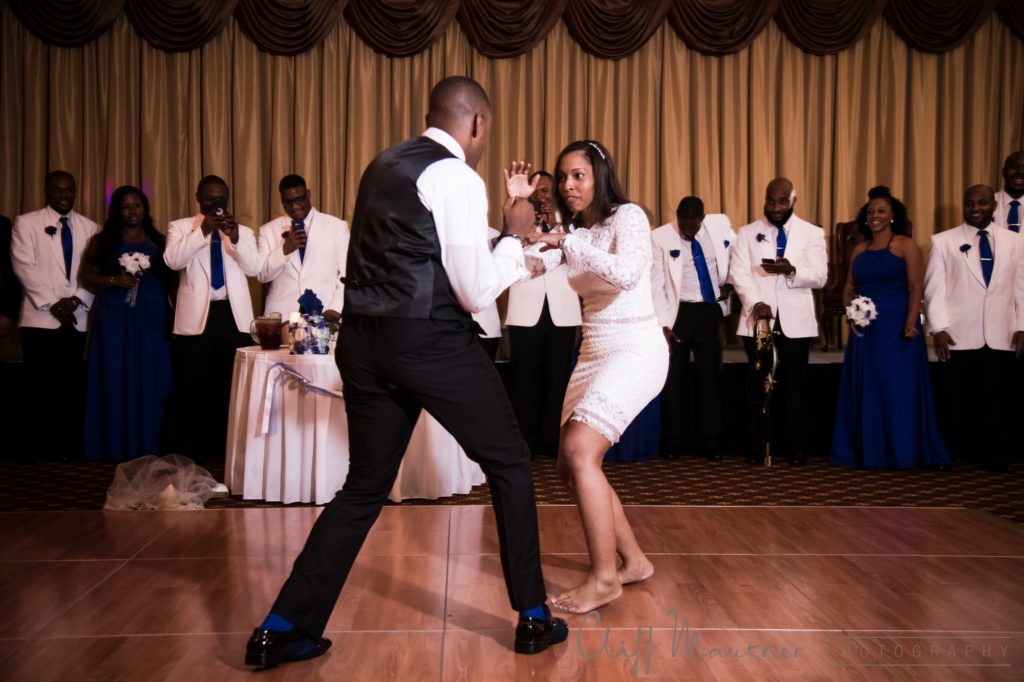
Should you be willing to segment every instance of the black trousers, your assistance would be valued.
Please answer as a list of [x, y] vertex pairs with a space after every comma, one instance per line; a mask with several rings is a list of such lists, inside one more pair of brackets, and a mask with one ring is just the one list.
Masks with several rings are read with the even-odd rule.
[[175, 382], [174, 397], [177, 416], [176, 442], [171, 447], [196, 460], [225, 457], [230, 393], [235, 352], [237, 348], [253, 344], [250, 335], [239, 332], [229, 302], [225, 301], [212, 301], [204, 330], [200, 335], [175, 337]]
[[[721, 375], [723, 336], [721, 307], [716, 304], [681, 302], [672, 330], [680, 342], [671, 344], [668, 376], [661, 395], [661, 417], [662, 423], [661, 452], [668, 457], [681, 454], [694, 400], [696, 401], [696, 422], [697, 448], [703, 452], [718, 451], [721, 432]], [[693, 364], [689, 361], [692, 352]]]
[[1010, 456], [1014, 446], [1011, 428], [1016, 426], [1011, 410], [1014, 399], [1015, 356], [1012, 351], [995, 350], [986, 346], [975, 350], [951, 350], [948, 364], [949, 376], [948, 387], [953, 391], [946, 398], [953, 409], [947, 416], [953, 419], [952, 429], [947, 426], [947, 441], [952, 444], [954, 453], [959, 457], [967, 457], [984, 462], [1001, 461]]
[[[806, 439], [805, 410], [803, 399], [811, 338], [788, 338], [777, 325], [772, 339], [778, 359], [775, 372], [776, 386], [773, 392], [770, 412], [774, 429], [773, 451], [792, 455], [804, 452]], [[751, 452], [760, 457], [763, 453], [760, 448], [758, 423], [760, 412], [760, 405], [752, 401], [750, 417], [750, 431], [752, 435]], [[756, 342], [752, 337], [743, 337], [743, 346], [751, 367], [756, 357]]]
[[558, 327], [552, 322], [546, 300], [537, 324], [531, 327], [519, 326], [508, 326], [511, 351], [511, 368], [513, 379], [513, 400], [521, 429], [531, 452], [555, 457], [558, 451], [561, 414], [566, 388], [571, 375], [571, 362], [577, 327]]
[[394, 482], [421, 409], [425, 409], [454, 436], [470, 458], [482, 466], [490, 486], [497, 525], [502, 567], [512, 607], [518, 611], [543, 604], [546, 598], [541, 570], [536, 511], [528, 450], [517, 427], [513, 410], [496, 369], [478, 342], [473, 329], [457, 322], [349, 316], [343, 319], [336, 355], [343, 381], [350, 446], [350, 467], [346, 482], [318, 518], [272, 609], [311, 636], [321, 635], [357, 555]]
[[87, 334], [70, 327], [61, 327], [55, 330], [22, 326], [21, 331], [23, 359], [26, 367], [27, 393], [34, 408], [27, 410], [26, 414], [32, 415], [34, 433], [46, 435], [49, 451], [27, 453], [36, 458], [41, 456], [71, 459], [79, 459], [82, 455], [86, 371], [84, 357]]

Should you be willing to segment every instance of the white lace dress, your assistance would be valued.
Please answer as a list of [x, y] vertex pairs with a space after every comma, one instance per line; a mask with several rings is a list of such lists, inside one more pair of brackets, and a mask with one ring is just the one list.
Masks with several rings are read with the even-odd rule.
[[583, 305], [582, 342], [579, 358], [566, 391], [561, 420], [563, 425], [570, 419], [582, 422], [595, 429], [613, 443], [617, 442], [626, 428], [648, 403], [660, 393], [667, 375], [669, 358], [668, 347], [654, 313], [650, 279], [652, 257], [650, 225], [645, 212], [636, 204], [624, 204], [608, 219], [588, 229], [577, 230], [563, 240], [562, 251], [550, 250], [541, 254], [543, 267], [530, 257], [527, 264], [532, 269], [548, 269], [564, 258], [569, 268], [569, 284], [581, 296]]

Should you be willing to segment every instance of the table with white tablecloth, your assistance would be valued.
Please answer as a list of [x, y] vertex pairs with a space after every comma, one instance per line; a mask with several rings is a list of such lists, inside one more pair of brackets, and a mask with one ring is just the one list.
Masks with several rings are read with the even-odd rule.
[[[230, 492], [245, 499], [326, 504], [343, 485], [349, 469], [348, 433], [341, 378], [333, 355], [292, 355], [287, 348], [272, 350], [248, 347], [237, 350], [232, 383], [225, 475]], [[485, 480], [480, 467], [468, 459], [452, 436], [424, 411], [416, 426], [390, 497], [394, 501], [410, 498], [434, 499], [467, 492]]]

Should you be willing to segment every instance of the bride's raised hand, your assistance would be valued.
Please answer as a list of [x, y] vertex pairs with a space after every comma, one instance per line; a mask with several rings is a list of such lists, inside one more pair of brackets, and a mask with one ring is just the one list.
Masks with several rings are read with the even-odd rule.
[[503, 169], [507, 192], [509, 197], [527, 199], [534, 193], [539, 180], [539, 176], [531, 183], [528, 179], [532, 164], [524, 161], [513, 161], [507, 169]]

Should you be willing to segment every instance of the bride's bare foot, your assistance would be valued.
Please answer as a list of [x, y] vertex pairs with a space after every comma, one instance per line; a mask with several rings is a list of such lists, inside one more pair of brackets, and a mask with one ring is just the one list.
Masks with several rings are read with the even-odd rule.
[[611, 602], [621, 595], [622, 589], [618, 581], [601, 581], [592, 575], [588, 575], [587, 579], [576, 587], [556, 597], [552, 598], [551, 602], [554, 607], [571, 613], [584, 614]]
[[641, 555], [638, 559], [636, 559], [631, 562], [624, 562], [618, 571], [618, 577], [620, 584], [624, 586], [632, 583], [641, 582], [651, 577], [654, 572], [654, 566], [645, 556]]

